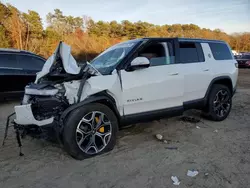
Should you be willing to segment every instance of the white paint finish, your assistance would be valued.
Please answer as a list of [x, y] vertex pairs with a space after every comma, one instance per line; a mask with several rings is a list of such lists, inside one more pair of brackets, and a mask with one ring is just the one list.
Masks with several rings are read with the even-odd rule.
[[[125, 115], [149, 111], [162, 109], [170, 107], [182, 106], [183, 100], [183, 77], [179, 73], [181, 64], [172, 65], [156, 66], [134, 71], [130, 72], [126, 72], [125, 70], [122, 70], [121, 73], [123, 89], [123, 97], [124, 111]], [[132, 101], [128, 102], [128, 100], [135, 100], [131, 102]], [[137, 100], [141, 98], [143, 100]]]
[[96, 76], [90, 77], [86, 82], [83, 88], [82, 96], [81, 97], [81, 101], [92, 95], [93, 95], [102, 91], [107, 91], [108, 94], [112, 96], [115, 100], [117, 106], [118, 112], [119, 110], [120, 115], [124, 115], [123, 114], [122, 93], [121, 88], [119, 77], [117, 73], [115, 72], [114, 71], [112, 75]]
[[132, 66], [147, 65], [151, 64], [150, 63], [150, 61], [145, 57], [136, 57], [136, 58], [132, 60], [131, 65]]
[[65, 91], [65, 96], [67, 99], [69, 103], [69, 104], [73, 104], [77, 101], [78, 97], [77, 94], [79, 89], [80, 83], [80, 81], [78, 80], [75, 81], [65, 82], [63, 84], [65, 88], [66, 92]]
[[[218, 61], [214, 59], [208, 43], [201, 43], [205, 58], [205, 62], [181, 64], [172, 64], [159, 66], [155, 66], [129, 72], [121, 69], [122, 85], [116, 70], [113, 71], [111, 75], [105, 75], [96, 74], [87, 80], [86, 80], [81, 97], [81, 102], [90, 96], [100, 92], [105, 91], [115, 99], [118, 110], [121, 116], [125, 115], [157, 110], [173, 107], [183, 106], [183, 102], [204, 98], [204, 97], [209, 85], [214, 78], [221, 76], [229, 76], [232, 80], [234, 88], [236, 86], [238, 75], [238, 70], [235, 66], [236, 60], [228, 60]], [[40, 126], [47, 124], [52, 123], [53, 119], [38, 121], [34, 119], [30, 105], [15, 106], [15, 110], [17, 115], [15, 122], [22, 125], [33, 124]], [[77, 93], [81, 82], [79, 81], [65, 82], [64, 84], [66, 91], [65, 95], [70, 104], [74, 104], [77, 99]], [[47, 68], [52, 64], [53, 56], [44, 67]], [[67, 62], [73, 62], [69, 58]]]
[[206, 43], [201, 43], [205, 59], [205, 62], [195, 63], [183, 64], [182, 72], [184, 75], [184, 102], [204, 98], [207, 90], [210, 84], [213, 79], [222, 76], [228, 76], [232, 79], [233, 85], [234, 88], [235, 86], [237, 81], [238, 75], [238, 70], [235, 66], [236, 60], [215, 60], [208, 44]]
[[198, 99], [202, 99], [205, 95], [206, 92], [209, 85], [212, 80], [212, 75], [210, 67], [210, 63], [211, 63], [209, 59], [208, 54], [211, 53], [210, 49], [207, 43], [201, 43], [201, 47], [202, 47], [205, 59], [205, 62], [200, 62], [192, 63], [182, 64], [182, 73], [184, 76], [184, 102]]
[[183, 80], [184, 84], [184, 94], [183, 98], [184, 102], [203, 98], [207, 88], [205, 88], [206, 83], [208, 83], [208, 72], [203, 71], [203, 63], [206, 63], [204, 62], [200, 62], [196, 63], [182, 64], [183, 68], [181, 72], [184, 78]]
[[[236, 86], [237, 81], [238, 77], [238, 68], [234, 65], [238, 62], [234, 59], [230, 60], [215, 60], [212, 53], [210, 48], [208, 44], [203, 44], [205, 45], [202, 45], [205, 54], [206, 53], [211, 55], [210, 59], [209, 57], [208, 59], [208, 55], [206, 60], [209, 64], [209, 67], [211, 76], [211, 80], [212, 80], [217, 77], [224, 76], [228, 76], [231, 78], [234, 89]], [[230, 47], [229, 48], [230, 50]], [[233, 57], [233, 54], [232, 55]]]
[[211, 67], [213, 73], [213, 77], [215, 78], [221, 76], [229, 76], [231, 78], [233, 85], [233, 87], [235, 87], [237, 82], [238, 76], [238, 68], [235, 67], [236, 60], [219, 60], [221, 61], [216, 61], [212, 62], [210, 67]]
[[53, 122], [54, 118], [52, 117], [48, 119], [40, 121], [36, 120], [33, 115], [31, 108], [31, 104], [26, 104], [28, 105], [22, 105], [13, 107], [15, 108], [16, 118], [14, 119], [15, 123], [22, 125], [34, 125], [41, 126], [51, 124]]
[[237, 86], [238, 76], [239, 72], [238, 74], [238, 67], [236, 70], [235, 68], [232, 72], [231, 77], [233, 85], [233, 88], [236, 88]]

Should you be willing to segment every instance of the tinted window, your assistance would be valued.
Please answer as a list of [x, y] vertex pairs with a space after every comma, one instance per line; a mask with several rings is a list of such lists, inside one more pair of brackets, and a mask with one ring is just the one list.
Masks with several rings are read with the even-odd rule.
[[12, 54], [0, 54], [0, 67], [3, 68], [21, 68], [19, 67], [18, 67], [18, 63], [16, 59], [16, 55]]
[[225, 43], [209, 43], [210, 48], [212, 52], [213, 56], [215, 60], [228, 60], [233, 59], [232, 55], [228, 47]]
[[205, 59], [204, 55], [203, 50], [200, 43], [196, 43], [196, 48], [198, 53], [199, 61], [201, 62], [205, 62]]
[[242, 54], [241, 59], [250, 59], [250, 55], [243, 55]]
[[19, 55], [17, 56], [18, 60], [18, 61], [21, 67], [26, 70], [35, 70], [40, 71], [42, 68], [45, 62], [45, 61], [39, 58], [34, 56], [24, 55]]
[[150, 62], [150, 66], [158, 66], [172, 64], [175, 62], [173, 47], [171, 42], [164, 42], [160, 43], [158, 42], [156, 43], [150, 44], [150, 45], [145, 47], [139, 54], [140, 57], [144, 57], [148, 58]]
[[[204, 61], [204, 57], [200, 44], [198, 44], [191, 42], [181, 42], [179, 43], [180, 57], [180, 63], [190, 63]], [[201, 57], [199, 59], [199, 53]], [[199, 49], [196, 48], [198, 47]], [[203, 55], [203, 59], [202, 57]]]

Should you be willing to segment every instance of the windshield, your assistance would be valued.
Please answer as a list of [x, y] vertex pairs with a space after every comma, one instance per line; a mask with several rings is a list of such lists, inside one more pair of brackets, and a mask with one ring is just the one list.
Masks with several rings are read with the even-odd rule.
[[90, 62], [93, 67], [97, 69], [100, 73], [104, 75], [106, 74], [110, 74], [114, 69], [123, 59], [133, 48], [133, 47], [139, 42], [135, 40], [133, 41], [129, 41], [121, 43], [120, 43], [109, 48], [103, 52]]

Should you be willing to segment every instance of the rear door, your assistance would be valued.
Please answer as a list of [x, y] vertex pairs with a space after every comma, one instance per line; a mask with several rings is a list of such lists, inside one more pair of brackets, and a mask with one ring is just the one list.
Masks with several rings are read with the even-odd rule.
[[191, 102], [203, 98], [211, 81], [211, 72], [210, 68], [209, 63], [206, 59], [203, 52], [203, 46], [204, 45], [199, 42], [193, 41], [195, 42], [189, 41], [179, 41], [179, 60], [178, 60], [182, 65], [182, 73], [184, 77], [184, 104], [187, 102]]
[[167, 40], [159, 42], [155, 42], [143, 48], [137, 55], [147, 57], [150, 61], [150, 67], [138, 70], [131, 71], [121, 70], [122, 86], [124, 110], [124, 114], [127, 115], [136, 114], [144, 112], [149, 112], [158, 111], [162, 112], [167, 109], [176, 107], [176, 108], [182, 109], [183, 100], [183, 75], [180, 74], [180, 64], [175, 64], [175, 54], [173, 50], [174, 42], [173, 40]]

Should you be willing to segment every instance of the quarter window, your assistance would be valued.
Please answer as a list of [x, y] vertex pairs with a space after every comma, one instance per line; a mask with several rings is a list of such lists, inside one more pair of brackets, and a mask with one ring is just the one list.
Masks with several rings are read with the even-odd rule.
[[233, 59], [232, 55], [228, 47], [225, 43], [209, 43], [210, 48], [212, 52], [213, 56], [215, 60], [229, 60]]

